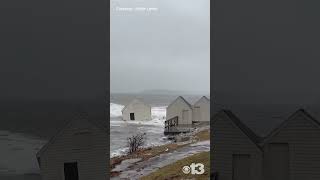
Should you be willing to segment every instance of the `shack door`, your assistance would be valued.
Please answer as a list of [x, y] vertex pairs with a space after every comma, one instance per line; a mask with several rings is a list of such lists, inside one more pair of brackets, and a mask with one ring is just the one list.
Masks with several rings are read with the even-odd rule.
[[246, 154], [235, 154], [233, 155], [233, 159], [232, 166], [233, 176], [232, 180], [250, 180], [250, 155]]
[[189, 119], [189, 111], [187, 110], [183, 110], [182, 113], [182, 121], [184, 124], [188, 124], [189, 122], [188, 123]]
[[64, 174], [65, 178], [63, 179], [68, 180], [79, 180], [78, 173], [78, 171], [77, 162], [74, 162], [70, 163], [64, 163]]
[[193, 121], [197, 122], [201, 121], [201, 116], [200, 107], [194, 107], [194, 117]]
[[272, 144], [274, 143], [270, 144], [269, 145], [269, 157], [268, 155], [269, 166], [268, 166], [270, 170], [269, 172], [270, 174], [270, 179], [275, 180], [289, 180], [289, 148], [288, 144], [282, 143], [278, 143]]
[[130, 120], [135, 120], [135, 116], [134, 113], [130, 113]]

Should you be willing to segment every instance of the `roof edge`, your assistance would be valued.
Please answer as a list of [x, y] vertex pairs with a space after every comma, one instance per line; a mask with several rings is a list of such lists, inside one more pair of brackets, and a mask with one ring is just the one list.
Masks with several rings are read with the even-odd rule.
[[167, 107], [168, 108], [179, 99], [182, 99], [188, 106], [191, 110], [193, 109], [191, 104], [184, 98], [182, 96], [178, 96], [175, 100], [170, 103]]
[[[218, 112], [217, 112], [213, 118], [214, 119], [218, 116], [222, 114], [228, 117], [228, 119], [232, 121], [232, 123], [238, 127], [250, 140], [259, 150], [262, 150], [261, 146], [258, 144], [261, 142], [262, 138], [255, 133], [248, 127], [243, 123], [242, 122], [231, 110], [223, 109]], [[218, 120], [213, 120], [213, 125], [216, 121]]]
[[[72, 120], [66, 121], [66, 123], [52, 136], [46, 144], [42, 146], [40, 150], [36, 153], [36, 156], [37, 158], [41, 156], [50, 146], [62, 132], [63, 132], [75, 121], [80, 119], [74, 118], [70, 119]], [[92, 124], [96, 127], [101, 130], [107, 134], [107, 129], [101, 125], [99, 123], [89, 119], [90, 118], [82, 118], [82, 119], [87, 121]]]
[[313, 116], [304, 109], [302, 108], [300, 108], [293, 113], [284, 121], [276, 128], [267, 135], [264, 139], [262, 143], [262, 145], [264, 145], [270, 141], [270, 139], [280, 132], [290, 121], [300, 114], [304, 116], [313, 123], [320, 128], [320, 122], [316, 120]]

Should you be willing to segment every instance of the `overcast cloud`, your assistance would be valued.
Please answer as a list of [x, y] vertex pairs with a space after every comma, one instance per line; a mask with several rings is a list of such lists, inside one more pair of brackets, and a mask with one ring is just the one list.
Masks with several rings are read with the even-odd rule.
[[[136, 92], [153, 89], [161, 89], [191, 92], [210, 92], [210, 86], [210, 23], [209, 0], [150, 0], [146, 1], [138, 0], [113, 0], [111, 14], [111, 59], [110, 68], [111, 78], [111, 92]], [[134, 8], [138, 7], [153, 8], [157, 8], [157, 10], [149, 13], [133, 11], [129, 12], [116, 10], [116, 7], [125, 8]]]
[[294, 103], [302, 104], [311, 103], [320, 103], [320, 88], [319, 81], [320, 73], [319, 69], [320, 65], [320, 33], [320, 24], [315, 22], [319, 20], [320, 12], [316, 7], [320, 6], [320, 1], [280, 1], [276, 0], [260, 1], [256, 1], [246, 0], [242, 1], [234, 0], [219, 0], [215, 2], [215, 6], [220, 8], [214, 8], [215, 18], [215, 28], [212, 34], [215, 38], [214, 42], [214, 53], [211, 55], [214, 60], [211, 65], [213, 88], [212, 90], [224, 93], [227, 97], [233, 94], [242, 99], [232, 98], [235, 103], [250, 103], [254, 102], [265, 103], [283, 103], [281, 104]]

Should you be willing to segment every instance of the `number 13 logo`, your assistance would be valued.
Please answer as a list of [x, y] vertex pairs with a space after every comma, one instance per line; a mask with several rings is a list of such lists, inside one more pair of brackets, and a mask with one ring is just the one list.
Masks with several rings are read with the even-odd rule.
[[190, 169], [191, 170], [191, 174], [195, 175], [195, 174], [199, 175], [203, 174], [205, 170], [204, 169], [204, 165], [201, 163], [192, 163], [189, 168], [189, 166], [184, 166], [182, 170], [185, 174], [186, 174], [190, 173]]

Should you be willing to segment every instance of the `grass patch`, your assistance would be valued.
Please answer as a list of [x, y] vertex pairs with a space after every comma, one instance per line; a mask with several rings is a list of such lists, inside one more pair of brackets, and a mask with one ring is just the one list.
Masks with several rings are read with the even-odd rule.
[[196, 139], [199, 141], [211, 140], [210, 139], [210, 130], [203, 130], [205, 131], [201, 131], [195, 134]]
[[[209, 152], [202, 152], [183, 159], [178, 161], [174, 163], [159, 169], [159, 170], [141, 178], [141, 180], [148, 180], [152, 179], [157, 180], [174, 180], [189, 179], [206, 180], [210, 179], [210, 156]], [[186, 166], [188, 166], [192, 163], [203, 163], [205, 167], [205, 171], [203, 175], [198, 175], [184, 174], [182, 171], [182, 167]]]
[[[157, 146], [141, 149], [131, 154], [115, 157], [110, 159], [110, 171], [115, 168], [116, 165], [120, 164], [123, 160], [137, 158], [141, 158], [141, 162], [149, 159], [150, 158], [155, 157], [161, 154], [168, 153], [185, 146], [190, 145], [190, 143], [184, 144], [170, 143], [172, 144], [160, 145], [162, 146]], [[210, 138], [210, 130], [205, 130], [203, 131], [197, 132], [195, 135], [195, 140], [198, 141], [202, 141], [209, 140]], [[119, 172], [112, 172], [111, 177], [117, 176]], [[210, 165], [205, 165], [205, 167], [209, 166]], [[209, 161], [209, 158], [206, 159]], [[182, 172], [180, 168], [181, 174]], [[200, 175], [196, 175], [199, 176], [200, 178]], [[201, 160], [197, 161], [200, 162], [200, 161]]]

